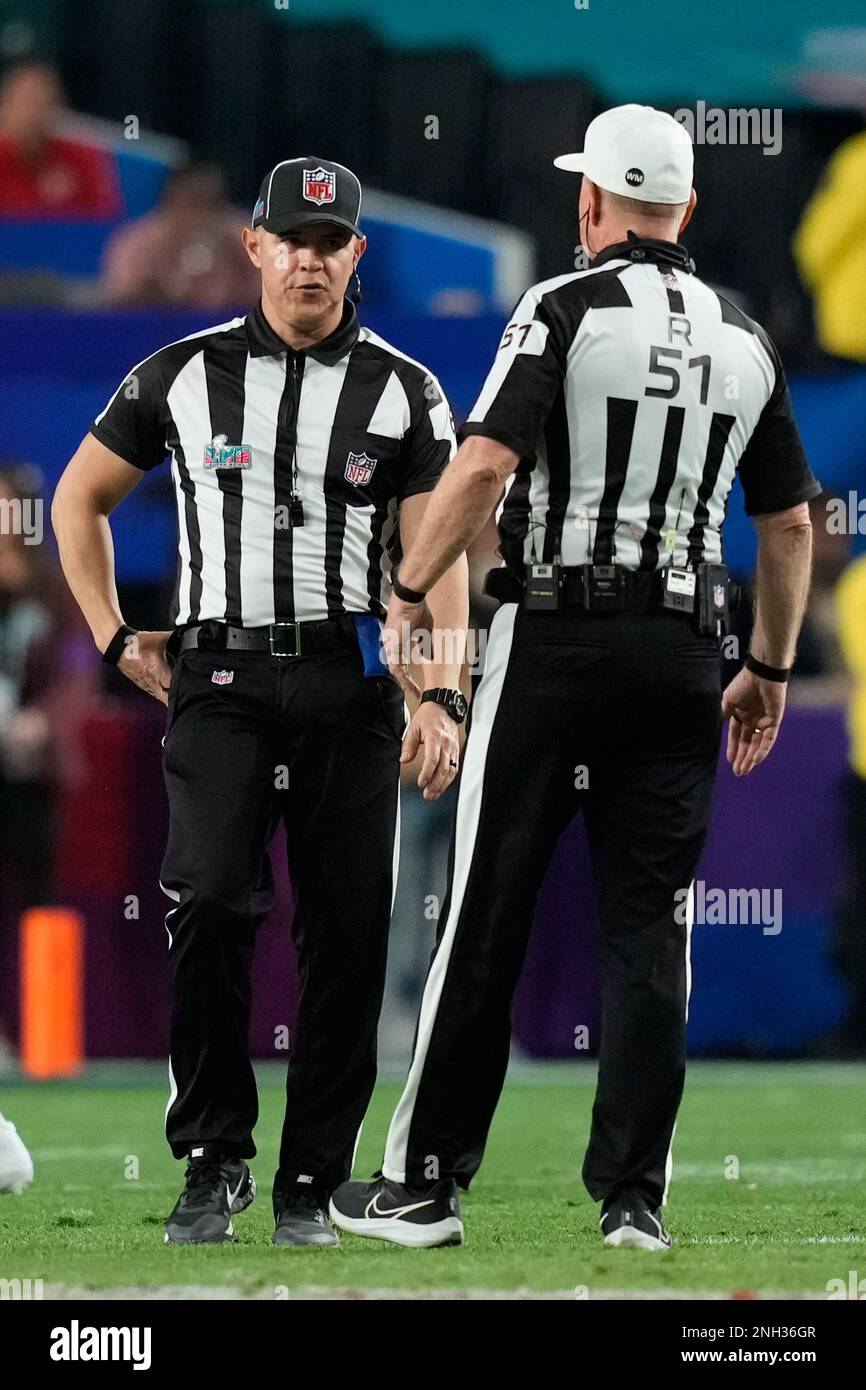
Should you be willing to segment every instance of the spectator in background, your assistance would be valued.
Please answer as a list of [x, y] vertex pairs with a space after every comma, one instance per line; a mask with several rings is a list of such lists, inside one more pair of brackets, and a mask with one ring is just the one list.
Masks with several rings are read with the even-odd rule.
[[151, 213], [116, 232], [105, 250], [103, 288], [107, 302], [117, 305], [180, 305], [208, 310], [247, 306], [259, 297], [258, 277], [245, 252], [240, 235], [247, 218], [227, 201], [222, 174], [215, 165], [200, 164], [169, 173], [158, 206]]
[[802, 279], [814, 297], [817, 335], [822, 347], [829, 353], [859, 362], [866, 362], [866, 168], [866, 134], [865, 130], [843, 142], [832, 158], [820, 186], [808, 204], [794, 238], [793, 249]]
[[[0, 466], [0, 915], [3, 936], [0, 978], [12, 978], [20, 910], [53, 901], [55, 811], [58, 777], [54, 753], [56, 742], [50, 696], [59, 676], [59, 630], [52, 599], [52, 580], [44, 559], [44, 545], [27, 543], [39, 532], [33, 529], [32, 514], [21, 510], [35, 501], [19, 480], [18, 470]], [[0, 1070], [8, 1048], [0, 1018]]]
[[835, 1036], [837, 1053], [846, 1056], [866, 1057], [866, 556], [861, 556], [850, 564], [843, 574], [836, 589], [839, 641], [851, 680], [848, 723], [850, 744], [849, 769], [843, 788], [843, 837], [845, 860], [845, 881], [833, 946], [833, 962], [849, 989], [849, 1011]]
[[110, 153], [58, 134], [64, 107], [64, 95], [58, 74], [48, 65], [28, 60], [9, 69], [0, 84], [0, 215], [7, 218], [72, 220], [77, 219], [108, 220], [121, 215], [123, 208], [115, 162]]
[[26, 906], [51, 900], [52, 859], [51, 760], [52, 728], [40, 701], [55, 672], [56, 653], [52, 619], [43, 594], [40, 546], [29, 543], [17, 520], [25, 496], [12, 473], [0, 469], [0, 858], [15, 862]]

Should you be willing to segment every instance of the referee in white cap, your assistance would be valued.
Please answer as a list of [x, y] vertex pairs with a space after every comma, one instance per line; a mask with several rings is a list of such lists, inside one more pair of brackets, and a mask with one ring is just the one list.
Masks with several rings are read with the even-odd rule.
[[[347, 1231], [414, 1246], [456, 1243], [463, 1238], [457, 1188], [468, 1186], [480, 1163], [508, 1061], [511, 1000], [523, 960], [536, 896], [558, 836], [581, 809], [589, 838], [601, 940], [603, 1006], [597, 1091], [583, 1173], [606, 1243], [658, 1249], [671, 1243], [663, 1223], [673, 1133], [684, 1081], [689, 983], [690, 888], [707, 829], [723, 713], [729, 717], [728, 760], [739, 777], [767, 758], [778, 732], [808, 586], [811, 537], [807, 503], [820, 489], [805, 460], [778, 354], [762, 328], [700, 280], [679, 238], [695, 207], [691, 142], [683, 127], [662, 112], [630, 104], [593, 120], [582, 153], [556, 159], [558, 166], [582, 173], [579, 231], [590, 269], [535, 285], [518, 304], [463, 434], [465, 440], [434, 493], [415, 542], [401, 564], [385, 633], [399, 657], [402, 631], [429, 624], [425, 595], [474, 537], [505, 490], [499, 525], [504, 566], [488, 577], [488, 590], [503, 600], [492, 624], [485, 669], [474, 703], [459, 796], [450, 886], [422, 1004], [411, 1072], [390, 1127], [381, 1174], [371, 1183], [346, 1183], [332, 1196], [331, 1215]], [[720, 701], [719, 639], [726, 629], [730, 594], [719, 534], [736, 472], [758, 532], [757, 600], [750, 654]]]
[[[168, 707], [163, 759], [171, 822], [160, 882], [168, 897], [171, 1092], [165, 1127], [173, 1155], [187, 1162], [185, 1187], [166, 1224], [166, 1240], [186, 1244], [231, 1240], [234, 1216], [252, 1202], [257, 1090], [249, 1055], [250, 967], [255, 931], [274, 903], [266, 846], [279, 813], [286, 824], [300, 987], [288, 1064], [285, 1119], [274, 1186], [275, 1243], [285, 1246], [338, 1244], [326, 1214], [329, 1193], [350, 1171], [352, 1153], [376, 1075], [376, 1037], [396, 865], [399, 763], [424, 752], [419, 780], [427, 800], [441, 795], [457, 773], [457, 726], [466, 713], [457, 681], [468, 608], [465, 559], [459, 558], [438, 585], [432, 603], [440, 627], [455, 634], [455, 647], [425, 665], [423, 699], [406, 734], [402, 691], [380, 659], [380, 638], [393, 561], [416, 534], [430, 494], [455, 448], [448, 404], [431, 373], [359, 323], [350, 291], [366, 242], [360, 226], [361, 186], [352, 171], [332, 161], [309, 157], [283, 161], [265, 177], [243, 244], [261, 275], [262, 299], [249, 313], [167, 345], [133, 369], [94, 423], [59, 483], [52, 513], [64, 570], [105, 659]], [[115, 586], [109, 512], [169, 453], [178, 506], [179, 566], [169, 631], [137, 632], [123, 622]]]

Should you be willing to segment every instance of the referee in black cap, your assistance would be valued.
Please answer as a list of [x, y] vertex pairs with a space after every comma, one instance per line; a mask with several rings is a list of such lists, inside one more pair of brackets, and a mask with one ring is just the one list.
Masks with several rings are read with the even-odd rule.
[[[274, 901], [266, 847], [279, 813], [286, 823], [301, 988], [287, 1074], [287, 1104], [274, 1191], [275, 1244], [338, 1244], [324, 1212], [330, 1191], [349, 1174], [354, 1144], [374, 1084], [376, 1027], [382, 994], [397, 842], [399, 762], [423, 752], [419, 782], [428, 800], [440, 796], [457, 773], [457, 729], [467, 710], [457, 684], [467, 617], [466, 561], [455, 562], [430, 594], [437, 625], [453, 641], [441, 642], [424, 669], [424, 696], [407, 732], [402, 691], [383, 663], [380, 642], [393, 564], [416, 535], [429, 495], [455, 448], [449, 407], [433, 375], [359, 324], [349, 293], [366, 243], [359, 222], [362, 189], [350, 169], [318, 157], [285, 160], [265, 177], [243, 245], [261, 275], [262, 299], [248, 314], [171, 343], [134, 367], [93, 424], [58, 484], [52, 514], [65, 573], [104, 657], [168, 708], [163, 758], [171, 821], [160, 882], [172, 905], [166, 920], [172, 993], [167, 1137], [175, 1158], [187, 1158], [186, 1185], [166, 1225], [167, 1241], [196, 1244], [232, 1238], [232, 1216], [252, 1202], [256, 1087], [248, 1054], [249, 968], [255, 930]], [[169, 629], [138, 633], [123, 622], [116, 591], [109, 515], [148, 470], [160, 465], [169, 454], [178, 507], [179, 565]]]

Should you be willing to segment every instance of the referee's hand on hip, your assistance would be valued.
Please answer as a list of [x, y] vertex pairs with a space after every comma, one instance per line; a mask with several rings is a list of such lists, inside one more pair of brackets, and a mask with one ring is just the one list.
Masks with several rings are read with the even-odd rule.
[[162, 703], [167, 706], [169, 686], [171, 682], [171, 670], [166, 659], [166, 644], [172, 635], [172, 631], [139, 631], [126, 645], [118, 663], [118, 669], [136, 685]]

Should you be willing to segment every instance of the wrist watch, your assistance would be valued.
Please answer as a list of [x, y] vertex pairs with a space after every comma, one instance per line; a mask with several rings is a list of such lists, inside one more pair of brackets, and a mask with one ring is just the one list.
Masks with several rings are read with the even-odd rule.
[[444, 688], [434, 688], [423, 692], [421, 699], [422, 704], [427, 701], [434, 702], [442, 706], [448, 714], [458, 725], [463, 723], [468, 712], [468, 703], [461, 690]]

